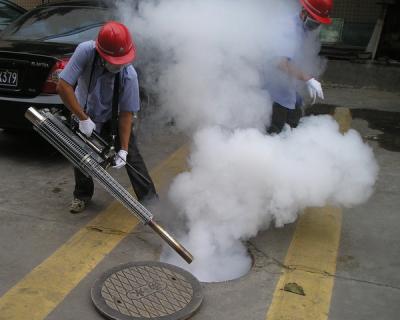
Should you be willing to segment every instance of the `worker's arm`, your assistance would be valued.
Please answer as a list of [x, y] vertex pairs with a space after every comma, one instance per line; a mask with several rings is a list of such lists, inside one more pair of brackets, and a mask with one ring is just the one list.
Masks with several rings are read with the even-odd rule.
[[93, 64], [93, 57], [95, 57], [93, 45], [91, 42], [84, 42], [78, 45], [70, 59], [63, 70], [60, 72], [59, 79], [57, 86], [57, 91], [67, 108], [81, 120], [87, 120], [88, 116], [84, 112], [75, 95], [74, 88], [75, 85], [83, 74], [88, 65]]
[[78, 101], [75, 94], [74, 88], [68, 83], [64, 80], [63, 79], [59, 79], [57, 86], [57, 92], [60, 96], [65, 106], [74, 114], [81, 120], [85, 120], [89, 118], [88, 117], [83, 110]]
[[132, 112], [126, 112], [123, 111], [119, 113], [119, 129], [120, 145], [122, 150], [128, 151], [128, 146], [131, 134], [132, 126], [133, 115]]
[[312, 77], [297, 67], [292, 63], [290, 61], [288, 58], [282, 58], [279, 63], [279, 68], [286, 73], [292, 76], [298, 80], [307, 81], [311, 79]]
[[115, 159], [115, 165], [112, 167], [119, 169], [123, 167], [127, 163], [128, 148], [131, 132], [133, 115], [132, 112], [124, 111], [119, 112], [119, 129], [120, 145], [120, 149]]
[[57, 92], [60, 96], [65, 106], [74, 114], [79, 118], [79, 130], [88, 137], [90, 137], [93, 131], [96, 127], [95, 123], [87, 116], [82, 108], [79, 103], [75, 95], [74, 89], [69, 83], [62, 79], [60, 79], [57, 85]]
[[282, 58], [278, 64], [279, 68], [291, 76], [298, 80], [301, 80], [305, 82], [309, 93], [312, 100], [311, 105], [315, 103], [317, 97], [324, 99], [324, 96], [322, 88], [321, 83], [308, 74], [297, 67], [287, 58]]

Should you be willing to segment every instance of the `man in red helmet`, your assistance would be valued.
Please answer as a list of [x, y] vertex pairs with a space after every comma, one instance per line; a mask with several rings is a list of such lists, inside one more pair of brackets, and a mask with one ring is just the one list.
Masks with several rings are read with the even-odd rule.
[[[74, 115], [78, 118], [79, 130], [89, 137], [94, 130], [109, 142], [115, 144], [117, 152], [114, 168], [121, 168], [127, 163], [126, 169], [132, 185], [139, 201], [147, 200], [156, 196], [156, 190], [137, 147], [136, 138], [132, 133], [133, 114], [140, 109], [138, 80], [136, 71], [131, 64], [136, 54], [134, 43], [127, 27], [119, 22], [109, 21], [100, 30], [96, 41], [87, 41], [79, 44], [64, 70], [60, 74], [60, 79], [57, 90], [64, 103]], [[75, 181], [74, 197], [70, 209], [70, 213], [77, 213], [84, 210], [88, 201], [92, 198], [94, 190], [93, 180], [85, 175], [78, 169], [74, 167]]]
[[298, 81], [304, 82], [311, 97], [313, 103], [315, 103], [317, 97], [323, 99], [324, 97], [321, 83], [315, 79], [313, 75], [308, 73], [303, 70], [302, 66], [296, 63], [301, 55], [300, 51], [305, 50], [303, 41], [309, 34], [318, 29], [321, 24], [330, 24], [332, 20], [329, 16], [333, 6], [333, 0], [300, 0], [302, 7], [300, 14], [295, 23], [295, 30], [292, 36], [294, 38], [287, 41], [300, 42], [295, 45], [293, 52], [285, 52], [286, 56], [280, 58], [278, 63], [278, 72], [273, 71], [274, 77], [266, 80], [266, 87], [270, 94], [273, 104], [273, 110], [271, 124], [267, 131], [270, 133], [280, 133], [286, 123], [291, 127], [296, 127], [300, 119], [302, 113], [301, 108], [302, 104], [302, 100], [296, 89]]

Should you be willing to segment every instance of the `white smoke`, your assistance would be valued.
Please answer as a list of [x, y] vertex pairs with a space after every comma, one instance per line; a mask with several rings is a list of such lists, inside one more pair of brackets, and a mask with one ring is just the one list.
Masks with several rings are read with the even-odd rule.
[[268, 91], [264, 88], [266, 71], [270, 79], [278, 75], [275, 69], [270, 67], [276, 57], [305, 52], [312, 56], [314, 64], [307, 63], [304, 58], [297, 55], [299, 64], [310, 66], [306, 70], [318, 75], [321, 61], [317, 56], [319, 44], [308, 45], [306, 51], [300, 50], [294, 29], [295, 24], [298, 19], [299, 8], [296, 1], [250, 0], [169, 0], [167, 1], [140, 1], [139, 11], [133, 11], [129, 3], [121, 7], [122, 20], [130, 27], [138, 45], [138, 63], [143, 65], [144, 72], [142, 79], [146, 87], [156, 91], [160, 98], [163, 112], [172, 117], [180, 128], [191, 131], [210, 125], [219, 125], [230, 128], [239, 128], [253, 127], [263, 130], [269, 122], [271, 109]]
[[192, 153], [190, 157], [190, 171], [182, 174], [176, 178], [170, 190], [170, 197], [181, 215], [187, 219], [190, 230], [184, 241], [194, 252], [197, 258], [189, 269], [204, 281], [212, 281], [235, 278], [247, 270], [251, 262], [241, 241], [246, 240], [256, 235], [258, 231], [267, 228], [271, 222], [280, 227], [295, 220], [303, 208], [310, 206], [323, 206], [327, 204], [349, 207], [365, 202], [372, 194], [377, 172], [377, 166], [370, 147], [363, 143], [358, 132], [351, 130], [343, 135], [339, 132], [337, 123], [330, 116], [308, 117], [294, 130], [288, 129], [278, 136], [267, 136], [254, 129], [237, 130], [230, 132], [217, 127], [204, 129], [196, 134]]
[[[297, 129], [287, 130], [276, 136], [265, 136], [265, 127], [269, 122], [271, 111], [270, 97], [264, 85], [266, 80], [279, 77], [276, 67], [277, 57], [295, 56], [293, 62], [307, 72], [316, 76], [322, 71], [323, 61], [318, 56], [319, 45], [315, 38], [299, 39], [293, 29], [300, 9], [296, 0], [167, 0], [163, 1], [140, 1], [139, 11], [133, 10], [128, 0], [120, 5], [122, 20], [128, 25], [137, 41], [145, 85], [159, 96], [160, 110], [165, 116], [173, 118], [179, 128], [195, 135], [189, 163], [190, 171], [182, 174], [175, 179], [169, 192], [170, 198], [176, 209], [186, 220], [189, 232], [182, 241], [195, 256], [195, 261], [189, 268], [201, 281], [219, 281], [234, 278], [248, 270], [251, 261], [242, 242], [256, 235], [259, 230], [267, 228], [272, 221], [278, 226], [295, 221], [300, 210], [308, 206], [321, 206], [328, 204], [351, 206], [364, 202], [370, 195], [377, 175], [377, 167], [371, 150], [353, 129], [344, 135], [338, 132], [337, 124], [328, 116], [305, 119]], [[175, 264], [181, 263], [165, 252], [162, 258]], [[300, 48], [301, 41], [308, 44]]]

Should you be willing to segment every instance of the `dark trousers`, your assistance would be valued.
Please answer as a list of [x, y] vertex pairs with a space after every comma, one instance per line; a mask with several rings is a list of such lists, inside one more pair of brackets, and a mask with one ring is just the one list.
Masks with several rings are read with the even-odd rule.
[[302, 115], [301, 104], [296, 104], [295, 109], [289, 109], [275, 102], [273, 104], [273, 108], [271, 124], [267, 131], [269, 134], [276, 133], [280, 133], [286, 122], [291, 128], [296, 128]]
[[[130, 139], [128, 147], [127, 163], [135, 169], [135, 170], [126, 165], [125, 167], [131, 183], [138, 200], [142, 202], [153, 198], [157, 196], [155, 187], [149, 174], [143, 159], [137, 147], [136, 137], [132, 133]], [[84, 175], [80, 170], [74, 167], [75, 184], [75, 188], [73, 193], [74, 197], [86, 201], [90, 200], [92, 198], [94, 191], [93, 179]], [[106, 141], [110, 141], [109, 128], [109, 123], [103, 126], [100, 134]], [[118, 136], [116, 141], [119, 141]], [[118, 151], [119, 146], [117, 146]]]

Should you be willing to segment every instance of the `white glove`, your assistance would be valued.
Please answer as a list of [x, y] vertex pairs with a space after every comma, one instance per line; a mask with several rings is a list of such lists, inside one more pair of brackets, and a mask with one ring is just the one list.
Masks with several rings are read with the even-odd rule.
[[306, 82], [307, 88], [310, 95], [312, 99], [312, 104], [314, 104], [316, 100], [317, 96], [322, 99], [324, 99], [323, 91], [321, 85], [321, 83], [313, 78], [312, 78], [307, 81]]
[[119, 169], [123, 167], [126, 163], [126, 160], [128, 152], [124, 150], [121, 149], [117, 154], [115, 157], [115, 166], [114, 164], [113, 168]]
[[96, 127], [95, 123], [88, 117], [86, 120], [79, 120], [79, 130], [88, 137], [90, 137], [93, 131]]

